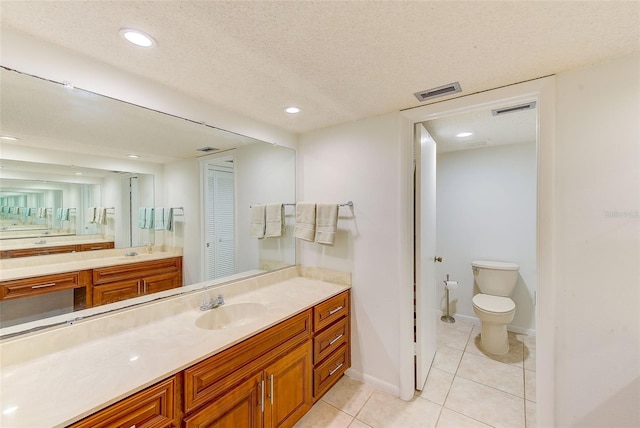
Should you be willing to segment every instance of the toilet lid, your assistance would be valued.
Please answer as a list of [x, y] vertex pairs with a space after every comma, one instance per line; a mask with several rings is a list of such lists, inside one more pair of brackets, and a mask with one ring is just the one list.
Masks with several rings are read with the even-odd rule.
[[472, 300], [473, 304], [480, 309], [484, 311], [498, 313], [502, 313], [511, 311], [515, 309], [515, 303], [509, 297], [496, 296], [479, 293], [474, 296]]

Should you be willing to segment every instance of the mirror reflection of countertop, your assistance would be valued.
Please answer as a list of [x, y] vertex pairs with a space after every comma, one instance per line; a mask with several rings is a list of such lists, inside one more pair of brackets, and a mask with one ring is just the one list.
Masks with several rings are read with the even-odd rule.
[[0, 240], [0, 251], [35, 248], [42, 247], [52, 247], [70, 245], [78, 245], [90, 243], [105, 243], [114, 241], [113, 237], [106, 237], [102, 235], [75, 235], [61, 236], [59, 235], [55, 236], [38, 234], [28, 238], [4, 239]]
[[[5, 427], [66, 426], [226, 349], [241, 341], [350, 288], [348, 284], [344, 285], [298, 276], [299, 267], [293, 267], [261, 276], [160, 301], [137, 308], [91, 319], [49, 331], [4, 341], [0, 345], [3, 356], [2, 362], [0, 401], [3, 407], [0, 416], [0, 425]], [[246, 322], [220, 329], [199, 328], [195, 321], [204, 314], [198, 308], [203, 298], [214, 297], [223, 293], [228, 306], [258, 302], [265, 310]], [[344, 283], [350, 283], [350, 274], [342, 274]]]
[[[166, 248], [162, 246], [155, 246], [149, 254], [146, 247], [139, 247], [123, 249], [101, 250], [63, 254], [48, 255], [0, 260], [0, 281], [4, 281], [24, 278], [83, 270], [162, 259], [182, 256], [182, 249], [177, 247]], [[138, 253], [132, 257], [124, 255], [133, 252]]]

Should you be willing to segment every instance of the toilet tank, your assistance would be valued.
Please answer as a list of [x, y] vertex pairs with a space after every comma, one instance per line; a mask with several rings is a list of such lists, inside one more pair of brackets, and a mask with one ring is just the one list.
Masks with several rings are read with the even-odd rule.
[[476, 260], [471, 263], [475, 280], [481, 293], [491, 295], [507, 297], [511, 295], [517, 282], [519, 266], [514, 263], [506, 262], [488, 261]]

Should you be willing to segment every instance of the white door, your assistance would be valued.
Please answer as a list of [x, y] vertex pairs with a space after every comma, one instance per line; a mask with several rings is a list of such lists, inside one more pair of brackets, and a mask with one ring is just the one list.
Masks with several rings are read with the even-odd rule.
[[234, 176], [232, 169], [219, 166], [209, 165], [207, 171], [207, 188], [205, 193], [206, 215], [205, 231], [206, 237], [205, 245], [206, 263], [206, 280], [227, 276], [235, 273], [234, 217]]
[[436, 349], [436, 280], [435, 276], [436, 250], [436, 144], [422, 124], [416, 124], [414, 141], [415, 153], [415, 278], [416, 286], [415, 296], [416, 306], [416, 389], [422, 390], [424, 386]]

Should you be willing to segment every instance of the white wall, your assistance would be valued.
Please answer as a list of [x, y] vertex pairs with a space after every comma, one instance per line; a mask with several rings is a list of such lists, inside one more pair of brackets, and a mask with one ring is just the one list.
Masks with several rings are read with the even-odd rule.
[[535, 329], [534, 292], [536, 288], [536, 143], [506, 145], [440, 153], [437, 159], [436, 195], [437, 221], [437, 255], [443, 257], [443, 262], [436, 264], [437, 294], [438, 309], [446, 311], [445, 293], [442, 284], [447, 275], [460, 283], [459, 288], [450, 292], [450, 313], [473, 318], [479, 322], [473, 310], [472, 297], [477, 291], [470, 262], [474, 260], [488, 260], [514, 262], [520, 266], [520, 276], [512, 297], [516, 304], [516, 314], [509, 329], [531, 334]]
[[260, 268], [260, 261], [268, 260], [285, 262], [289, 265], [295, 264], [295, 244], [293, 236], [293, 230], [295, 222], [295, 206], [285, 206], [285, 222], [286, 228], [284, 237], [259, 239], [250, 237], [248, 233], [250, 222], [250, 206], [258, 204], [273, 203], [295, 204], [296, 189], [295, 180], [295, 154], [289, 149], [259, 143], [240, 147], [234, 151], [235, 184], [236, 190], [236, 273]]
[[401, 282], [400, 259], [401, 236], [398, 231], [403, 218], [406, 202], [401, 200], [403, 181], [399, 114], [393, 113], [303, 134], [299, 144], [298, 161], [299, 177], [298, 200], [333, 203], [342, 203], [351, 199], [354, 204], [353, 212], [347, 207], [340, 208], [337, 235], [333, 247], [298, 240], [301, 264], [352, 272], [352, 311], [352, 367], [349, 375], [399, 395], [400, 340], [399, 333], [399, 309], [398, 288]]
[[555, 243], [556, 355], [556, 425], [583, 427], [640, 427], [640, 59], [635, 56], [557, 75], [556, 136], [555, 165], [556, 176], [555, 219], [556, 239]]

